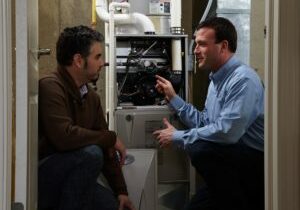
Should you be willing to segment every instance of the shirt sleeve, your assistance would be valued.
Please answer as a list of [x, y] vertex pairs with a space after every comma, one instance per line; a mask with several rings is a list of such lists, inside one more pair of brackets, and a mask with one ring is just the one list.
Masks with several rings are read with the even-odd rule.
[[177, 113], [182, 120], [190, 126], [188, 130], [178, 130], [173, 133], [173, 143], [184, 146], [190, 144], [198, 140], [203, 140], [227, 144], [236, 143], [246, 131], [250, 124], [254, 121], [257, 116], [256, 108], [259, 98], [259, 94], [253, 81], [248, 78], [244, 78], [232, 83], [224, 97], [224, 102], [219, 115], [216, 120], [210, 122], [205, 113], [200, 112], [191, 105], [186, 103], [182, 100], [179, 104], [181, 106], [174, 105], [177, 109]]
[[181, 98], [177, 95], [176, 96], [172, 98], [170, 102], [170, 106], [174, 109], [180, 118], [180, 119], [185, 126], [189, 128], [196, 128], [206, 125], [204, 124], [208, 121], [206, 109], [205, 109], [202, 111], [197, 110], [194, 106], [188, 103], [187, 103]]

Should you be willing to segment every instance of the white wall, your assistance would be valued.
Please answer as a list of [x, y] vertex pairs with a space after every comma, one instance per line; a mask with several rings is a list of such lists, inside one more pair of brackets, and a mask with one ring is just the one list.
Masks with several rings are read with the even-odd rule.
[[11, 101], [12, 97], [12, 86], [11, 73], [12, 69], [11, 60], [11, 0], [2, 0], [0, 7], [0, 70], [0, 209], [9, 210], [11, 205], [11, 139], [11, 118], [12, 114], [11, 109], [12, 105]]
[[264, 37], [265, 17], [265, 0], [251, 0], [251, 8], [250, 29], [250, 64], [258, 73], [262, 80], [264, 80], [264, 73], [265, 67], [264, 69], [265, 55]]

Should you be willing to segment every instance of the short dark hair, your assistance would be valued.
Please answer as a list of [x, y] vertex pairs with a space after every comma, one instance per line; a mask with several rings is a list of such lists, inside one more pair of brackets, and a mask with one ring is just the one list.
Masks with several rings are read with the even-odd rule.
[[218, 43], [224, 40], [227, 40], [229, 44], [229, 50], [234, 53], [236, 51], [237, 47], [237, 33], [234, 25], [228, 19], [221, 17], [212, 17], [202, 22], [197, 26], [197, 30], [198, 30], [205, 27], [205, 28], [209, 28], [214, 29], [215, 33], [216, 43]]
[[86, 26], [80, 25], [81, 26], [69, 27], [65, 28], [61, 34], [60, 35], [56, 44], [56, 58], [59, 65], [63, 66], [67, 66], [71, 65], [73, 58], [74, 55], [78, 53], [82, 55], [86, 59], [90, 53], [90, 49], [91, 45], [95, 42], [103, 42], [104, 38], [102, 34], [95, 30], [91, 28]]

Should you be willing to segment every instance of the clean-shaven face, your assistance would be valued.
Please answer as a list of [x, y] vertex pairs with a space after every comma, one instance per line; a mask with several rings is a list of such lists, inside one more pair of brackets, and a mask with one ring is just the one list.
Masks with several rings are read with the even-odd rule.
[[216, 71], [220, 66], [221, 44], [222, 43], [215, 43], [215, 33], [214, 29], [203, 27], [205, 28], [201, 28], [197, 31], [195, 40], [196, 46], [194, 50], [195, 58], [198, 64], [199, 69], [202, 70]]

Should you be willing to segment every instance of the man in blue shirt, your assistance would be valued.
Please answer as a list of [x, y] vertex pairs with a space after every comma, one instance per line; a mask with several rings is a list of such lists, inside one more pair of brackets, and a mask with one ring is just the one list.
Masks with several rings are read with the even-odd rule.
[[210, 71], [210, 82], [204, 110], [200, 111], [180, 98], [175, 92], [170, 82], [158, 75], [156, 87], [159, 92], [163, 93], [171, 108], [173, 108], [187, 128], [186, 130], [177, 130], [167, 120], [163, 119], [166, 128], [153, 132], [161, 147], [167, 147], [173, 144], [185, 149], [189, 155], [192, 163], [205, 182], [205, 189], [200, 189], [188, 205], [187, 209], [204, 210], [210, 209], [217, 210], [260, 210], [264, 209], [264, 93], [263, 85], [259, 77], [252, 68], [240, 62], [234, 55], [237, 47], [237, 35], [235, 27], [229, 20], [219, 17], [214, 17], [203, 22], [197, 27], [195, 54], [199, 69]]

